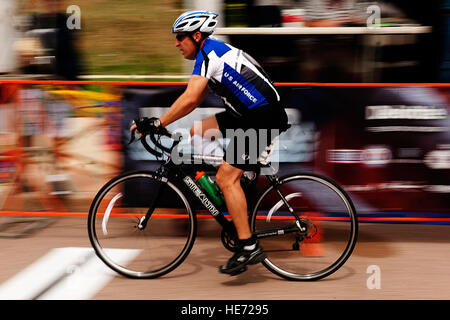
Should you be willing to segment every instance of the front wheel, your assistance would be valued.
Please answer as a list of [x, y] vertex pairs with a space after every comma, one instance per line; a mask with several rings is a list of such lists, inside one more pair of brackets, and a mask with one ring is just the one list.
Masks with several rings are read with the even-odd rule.
[[91, 243], [98, 257], [107, 265], [118, 273], [131, 278], [155, 278], [168, 273], [180, 265], [190, 252], [196, 236], [196, 219], [186, 198], [176, 185], [165, 179], [161, 180], [155, 173], [146, 171], [139, 171], [120, 175], [108, 182], [97, 194], [91, 205], [88, 218], [88, 232]]
[[[289, 280], [317, 280], [330, 275], [340, 268], [350, 256], [356, 243], [358, 227], [356, 213], [351, 200], [348, 196], [337, 184], [326, 178], [318, 175], [308, 173], [291, 175], [280, 178], [276, 188], [272, 184], [266, 188], [256, 203], [250, 219], [252, 231], [258, 236], [260, 243], [267, 255], [263, 263], [269, 270], [278, 275]], [[294, 216], [290, 212], [285, 201], [296, 211], [306, 229], [302, 231], [296, 224]]]

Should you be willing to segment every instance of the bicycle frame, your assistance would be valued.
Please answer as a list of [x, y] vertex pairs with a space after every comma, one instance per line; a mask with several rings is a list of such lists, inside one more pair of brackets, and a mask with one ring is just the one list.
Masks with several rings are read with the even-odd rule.
[[[225, 230], [230, 231], [234, 229], [233, 223], [224, 216], [224, 211], [218, 209], [207, 193], [205, 193], [198, 183], [177, 164], [172, 161], [171, 154], [180, 142], [180, 138], [175, 138], [171, 147], [167, 148], [163, 147], [157, 142], [155, 138], [151, 136], [153, 143], [166, 151], [168, 155], [167, 159], [156, 172], [160, 177], [160, 181], [166, 182], [169, 176], [175, 177], [185, 185], [200, 202], [203, 206]], [[279, 188], [279, 180], [277, 174], [266, 176], [269, 182], [268, 187], [272, 186], [295, 219], [295, 223], [284, 227], [264, 230], [255, 233], [256, 238], [262, 238], [279, 235], [292, 232], [300, 232], [306, 234], [307, 230], [307, 226], [300, 218], [294, 209], [288, 202], [286, 198], [281, 192]], [[190, 154], [190, 163], [206, 163], [206, 161], [213, 158], [209, 156]], [[155, 207], [155, 200], [150, 206], [145, 216], [141, 220], [139, 227], [144, 229]], [[149, 151], [152, 149], [143, 138], [142, 142], [145, 148]], [[157, 196], [153, 199], [157, 199], [162, 189], [165, 184], [161, 184], [160, 188], [157, 191]], [[153, 149], [151, 153], [155, 154]]]
[[167, 172], [161, 171], [160, 174], [169, 174], [173, 176], [183, 183], [200, 202], [204, 208], [208, 211], [223, 228], [229, 227], [229, 221], [224, 215], [222, 210], [219, 210], [212, 200], [208, 194], [204, 192], [200, 185], [188, 174], [178, 165], [172, 162], [170, 156], [168, 160], [165, 164], [161, 165]]
[[[235, 226], [226, 218], [223, 211], [214, 204], [210, 197], [192, 177], [183, 170], [180, 166], [173, 163], [170, 157], [165, 164], [163, 164], [161, 168], [165, 168], [170, 175], [177, 177], [178, 180], [183, 182], [184, 184], [200, 202], [202, 205], [224, 229], [229, 230]], [[262, 230], [254, 234], [258, 238], [263, 238], [293, 232], [306, 232], [306, 225], [301, 220], [295, 211], [290, 205], [278, 187], [278, 178], [275, 174], [274, 175], [266, 176], [269, 182], [274, 188], [281, 199], [295, 219], [295, 223], [284, 227]], [[197, 160], [203, 156], [193, 155], [191, 157], [192, 160]], [[162, 176], [164, 176], [164, 171], [159, 171]], [[205, 163], [203, 158], [202, 161]]]

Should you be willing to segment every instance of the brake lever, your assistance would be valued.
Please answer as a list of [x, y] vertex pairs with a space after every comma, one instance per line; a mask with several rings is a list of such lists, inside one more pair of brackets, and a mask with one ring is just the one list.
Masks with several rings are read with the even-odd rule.
[[[147, 143], [145, 139], [146, 137], [146, 135], [144, 134], [138, 139], [137, 140], [140, 140], [145, 149], [150, 153], [157, 157], [161, 157], [162, 155], [162, 154], [152, 149]], [[136, 138], [135, 136], [136, 128], [131, 131], [131, 135], [129, 143], [128, 141], [128, 146], [136, 140]]]
[[158, 158], [163, 156], [163, 154], [157, 151], [152, 149], [148, 144], [146, 140], [146, 135], [141, 135], [143, 136], [139, 139], [144, 147], [148, 152], [152, 154], [156, 157]]
[[[170, 153], [171, 150], [168, 148], [164, 146], [156, 140], [155, 135], [153, 134], [149, 136], [151, 137], [150, 138], [154, 145], [165, 152]], [[163, 135], [165, 135], [164, 133]]]
[[131, 136], [129, 141], [128, 144], [129, 145], [134, 142], [135, 138], [135, 135], [136, 129], [133, 129], [131, 132]]

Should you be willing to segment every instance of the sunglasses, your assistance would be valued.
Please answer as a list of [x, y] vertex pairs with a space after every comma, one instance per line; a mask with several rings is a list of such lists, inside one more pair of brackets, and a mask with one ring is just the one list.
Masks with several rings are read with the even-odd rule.
[[177, 34], [176, 36], [176, 40], [181, 42], [182, 40], [183, 42], [184, 38], [188, 35], [186, 34]]

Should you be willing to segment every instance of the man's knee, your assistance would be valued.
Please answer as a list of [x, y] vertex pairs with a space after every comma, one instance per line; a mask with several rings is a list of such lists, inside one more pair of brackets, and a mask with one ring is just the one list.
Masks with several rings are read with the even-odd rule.
[[226, 188], [232, 187], [236, 185], [240, 185], [240, 177], [242, 176], [243, 172], [243, 171], [228, 164], [224, 162], [223, 162], [218, 171], [216, 175], [216, 181], [219, 186], [222, 190]]
[[215, 115], [209, 117], [195, 123], [190, 130], [190, 133], [191, 137], [195, 135], [198, 135], [207, 138], [216, 137], [221, 134], [219, 128]]
[[222, 189], [226, 187], [226, 178], [224, 174], [219, 170], [216, 175], [216, 181], [219, 187]]
[[202, 136], [202, 131], [201, 126], [202, 128], [201, 122], [198, 122], [192, 126], [190, 130], [190, 136], [192, 137], [196, 134], [200, 136]]

